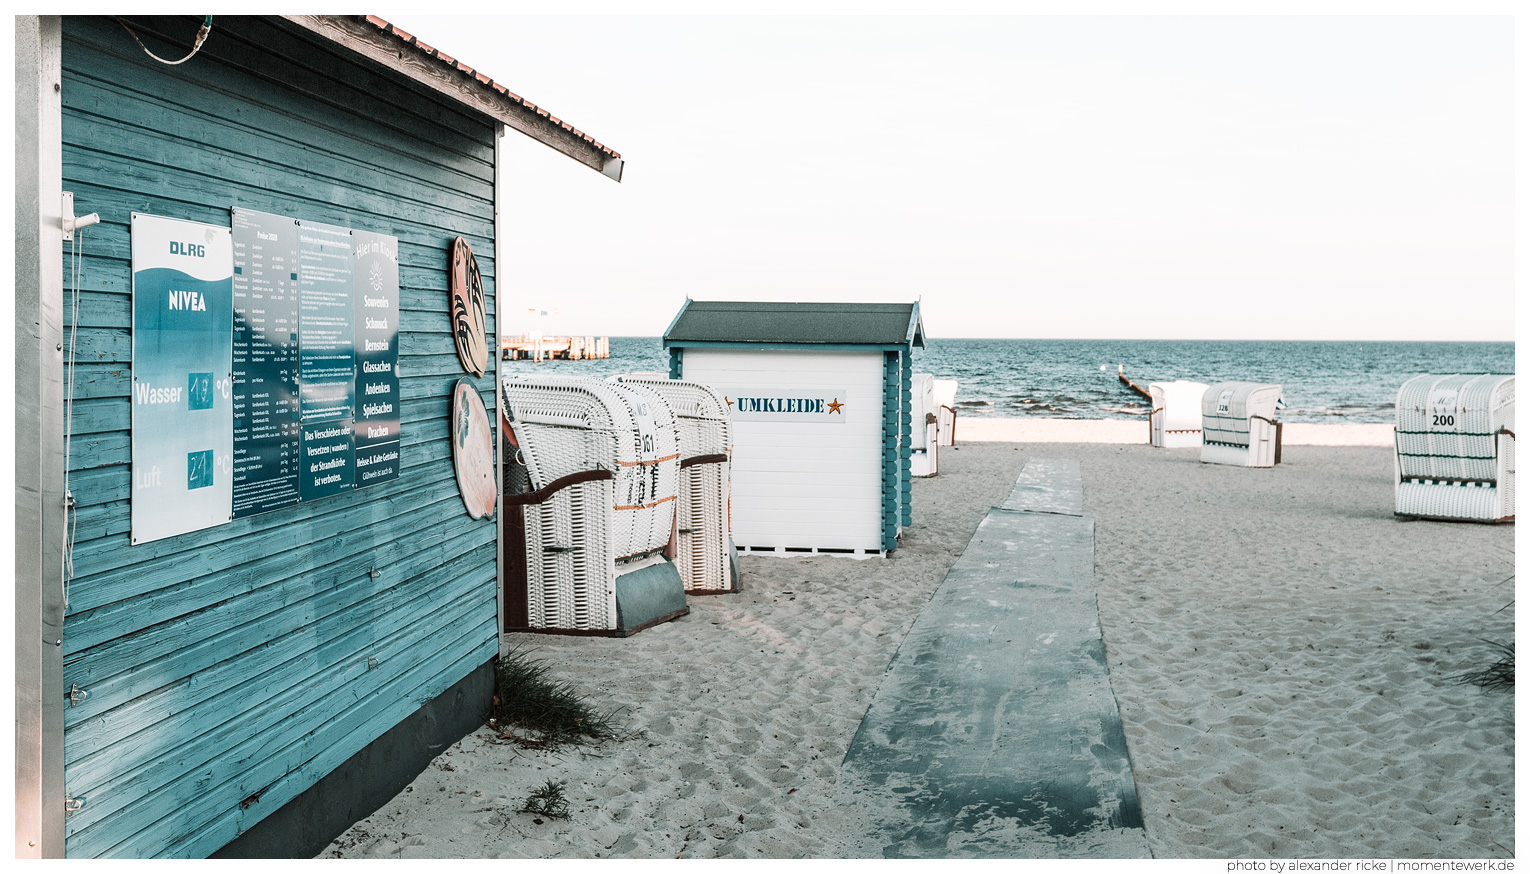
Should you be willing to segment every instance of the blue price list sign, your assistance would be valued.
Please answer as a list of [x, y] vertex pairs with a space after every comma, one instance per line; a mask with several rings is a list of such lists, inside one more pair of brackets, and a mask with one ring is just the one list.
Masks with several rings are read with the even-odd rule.
[[354, 416], [354, 359], [353, 253], [350, 229], [326, 224], [298, 221], [299, 262], [299, 361], [301, 420], [304, 424]]
[[234, 464], [233, 515], [239, 519], [299, 502], [299, 466], [298, 333], [299, 311], [297, 222], [291, 218], [237, 208], [232, 211], [234, 328]]
[[351, 229], [317, 223], [298, 221], [299, 277], [299, 367], [302, 434], [299, 490], [302, 502], [350, 491], [354, 483], [355, 363], [354, 354], [353, 257]]

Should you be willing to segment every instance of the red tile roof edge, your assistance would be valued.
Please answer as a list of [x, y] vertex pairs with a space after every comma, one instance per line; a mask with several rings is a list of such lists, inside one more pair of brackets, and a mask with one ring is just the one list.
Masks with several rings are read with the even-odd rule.
[[563, 129], [571, 132], [601, 152], [613, 158], [620, 158], [621, 154], [597, 142], [592, 137], [577, 130], [572, 125], [553, 116], [546, 110], [522, 98], [475, 69], [433, 47], [426, 44], [382, 18], [374, 15], [365, 15], [364, 21], [382, 31], [393, 35], [404, 41], [416, 53], [433, 59], [476, 80], [481, 87], [486, 87], [522, 106], [525, 110], [548, 120]]

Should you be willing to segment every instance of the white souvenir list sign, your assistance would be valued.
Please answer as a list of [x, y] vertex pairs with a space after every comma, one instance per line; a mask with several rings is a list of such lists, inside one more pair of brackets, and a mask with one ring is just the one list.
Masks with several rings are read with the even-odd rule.
[[230, 228], [136, 213], [131, 218], [132, 286], [132, 357], [131, 442], [132, 464], [131, 542], [142, 543], [226, 523], [231, 517], [233, 476], [232, 359], [232, 245]]

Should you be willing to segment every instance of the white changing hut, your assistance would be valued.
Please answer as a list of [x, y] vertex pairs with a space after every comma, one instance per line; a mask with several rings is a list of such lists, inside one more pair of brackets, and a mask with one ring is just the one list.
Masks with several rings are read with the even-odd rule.
[[662, 340], [670, 355], [670, 377], [711, 385], [724, 396], [733, 425], [732, 528], [739, 553], [797, 553], [884, 554], [894, 549], [903, 526], [911, 524], [912, 348], [925, 346], [918, 304], [686, 301]]

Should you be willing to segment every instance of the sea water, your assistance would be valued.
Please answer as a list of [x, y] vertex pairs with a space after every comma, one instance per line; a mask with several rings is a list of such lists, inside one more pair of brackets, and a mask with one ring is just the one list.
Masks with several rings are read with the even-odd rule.
[[[1118, 366], [1137, 385], [1182, 379], [1210, 384], [1233, 380], [1281, 384], [1286, 407], [1279, 415], [1283, 421], [1376, 423], [1395, 421], [1396, 394], [1404, 381], [1417, 374], [1514, 373], [1514, 343], [1452, 342], [1219, 341], [959, 339], [932, 339], [914, 353], [914, 370], [957, 381], [956, 409], [963, 416], [1129, 419], [1147, 416], [1148, 402], [1119, 381]], [[582, 374], [597, 377], [641, 371], [668, 373], [668, 357], [659, 338], [610, 338], [611, 358], [572, 362], [500, 361], [505, 372]]]

